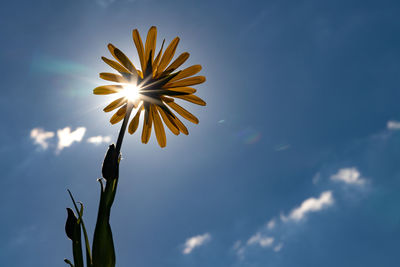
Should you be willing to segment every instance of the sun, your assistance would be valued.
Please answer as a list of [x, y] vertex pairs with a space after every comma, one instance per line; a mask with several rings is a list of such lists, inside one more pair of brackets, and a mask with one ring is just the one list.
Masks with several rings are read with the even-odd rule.
[[129, 83], [130, 84], [122, 84], [123, 89], [121, 92], [122, 95], [131, 102], [134, 102], [139, 99], [139, 88], [137, 85]]

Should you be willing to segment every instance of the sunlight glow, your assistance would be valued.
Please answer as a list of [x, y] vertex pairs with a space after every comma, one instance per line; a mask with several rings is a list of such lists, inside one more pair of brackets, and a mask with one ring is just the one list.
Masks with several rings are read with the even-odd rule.
[[136, 85], [132, 84], [125, 84], [123, 85], [124, 91], [123, 89], [122, 93], [128, 100], [133, 102], [139, 98], [139, 89]]

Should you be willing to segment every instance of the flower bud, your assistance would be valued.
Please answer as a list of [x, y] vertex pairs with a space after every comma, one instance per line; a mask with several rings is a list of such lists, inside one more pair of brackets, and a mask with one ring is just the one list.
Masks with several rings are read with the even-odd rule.
[[[83, 259], [81, 241], [81, 227], [77, 217], [75, 215], [71, 208], [67, 208], [68, 216], [66, 221], [65, 230], [66, 234], [72, 241], [72, 245], [74, 261], [74, 265], [71, 266], [79, 267], [83, 267]], [[65, 262], [67, 263], [71, 265], [69, 262]]]
[[76, 239], [76, 231], [78, 227], [79, 229], [78, 220], [72, 210], [73, 209], [67, 208], [68, 217], [67, 218], [65, 226], [65, 231], [67, 236], [72, 240]]
[[102, 171], [103, 178], [107, 180], [112, 180], [118, 178], [119, 172], [119, 155], [118, 155], [114, 144], [110, 145], [103, 162]]

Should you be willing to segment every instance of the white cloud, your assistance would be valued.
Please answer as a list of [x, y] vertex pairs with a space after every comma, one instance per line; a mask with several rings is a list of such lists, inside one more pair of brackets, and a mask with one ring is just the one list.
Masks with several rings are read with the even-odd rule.
[[276, 220], [275, 219], [271, 219], [267, 224], [267, 228], [271, 230], [272, 229], [276, 226]]
[[52, 132], [44, 131], [43, 129], [39, 128], [33, 128], [30, 133], [30, 137], [34, 140], [34, 144], [36, 144], [42, 147], [42, 149], [47, 149], [49, 145], [48, 141], [47, 140], [55, 136], [54, 132]]
[[244, 259], [245, 253], [245, 247], [238, 247], [236, 251], [237, 255], [240, 259]]
[[89, 143], [93, 143], [92, 144], [98, 145], [102, 143], [110, 143], [111, 141], [111, 136], [94, 136], [87, 139], [88, 144]]
[[319, 198], [309, 198], [303, 201], [301, 205], [291, 211], [288, 217], [287, 217], [283, 215], [281, 217], [283, 221], [291, 220], [295, 221], [299, 221], [303, 219], [308, 213], [312, 212], [316, 212], [326, 208], [332, 205], [333, 205], [334, 201], [333, 194], [332, 196], [332, 191], [326, 191], [322, 193], [321, 194]]
[[[334, 204], [334, 200], [332, 191], [326, 191], [321, 193], [318, 198], [309, 198], [303, 201], [300, 206], [295, 208], [286, 216], [282, 213], [280, 217], [282, 219], [278, 221], [275, 217], [268, 221], [263, 228], [262, 228], [248, 239], [244, 244], [240, 241], [236, 241], [233, 247], [239, 259], [243, 260], [245, 257], [246, 251], [256, 244], [263, 248], [270, 248], [272, 251], [277, 252], [281, 251], [284, 245], [284, 242], [279, 242], [280, 236], [284, 236], [286, 231], [289, 231], [291, 224], [284, 224], [289, 221], [299, 221], [304, 218], [308, 213], [320, 211]], [[278, 225], [280, 227], [276, 229]]]
[[246, 250], [246, 244], [242, 245], [242, 241], [241, 240], [237, 240], [233, 246], [233, 250], [236, 251], [236, 255], [240, 258], [239, 259], [243, 260], [244, 258], [244, 254]]
[[354, 167], [350, 167], [352, 168], [345, 168], [339, 169], [339, 171], [335, 174], [330, 177], [332, 181], [341, 182], [343, 182], [347, 184], [359, 185], [363, 185], [367, 181], [361, 177], [361, 173]]
[[283, 247], [283, 243], [282, 242], [280, 243], [273, 248], [274, 252], [279, 252]]
[[57, 152], [60, 152], [63, 148], [68, 147], [74, 142], [80, 142], [82, 139], [86, 131], [86, 127], [78, 127], [75, 131], [71, 132], [71, 128], [69, 127], [64, 127], [66, 128], [57, 130], [57, 135], [59, 140], [58, 143], [57, 148]]
[[209, 241], [211, 240], [211, 235], [208, 233], [206, 233], [202, 235], [198, 235], [187, 239], [184, 245], [183, 254], [190, 254], [194, 248], [201, 246], [205, 244]]
[[400, 130], [400, 122], [398, 121], [391, 121], [393, 120], [387, 122], [387, 129], [392, 130]]
[[268, 248], [272, 246], [275, 240], [274, 238], [263, 234], [261, 232], [257, 232], [257, 233], [250, 237], [246, 243], [244, 244], [239, 240], [234, 243], [233, 248], [236, 252], [237, 256], [242, 260], [244, 259], [246, 250], [251, 246], [255, 245], [259, 245], [263, 248]]
[[268, 247], [272, 245], [274, 241], [274, 237], [264, 236], [259, 232], [256, 233], [256, 234], [249, 238], [248, 242], [247, 240], [247, 245], [251, 245], [256, 244], [260, 245], [262, 247]]
[[233, 250], [237, 252], [236, 253], [239, 258], [240, 259], [244, 259], [244, 255], [246, 247], [245, 244], [243, 247], [242, 242], [241, 240], [237, 240], [234, 244], [233, 246]]

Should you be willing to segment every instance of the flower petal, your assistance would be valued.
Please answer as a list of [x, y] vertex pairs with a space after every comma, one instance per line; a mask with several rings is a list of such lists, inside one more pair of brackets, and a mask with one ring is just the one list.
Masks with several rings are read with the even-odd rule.
[[[167, 114], [160, 106], [156, 105], [155, 105], [159, 113], [160, 113], [163, 120], [166, 125], [170, 130], [173, 134], [178, 135], [179, 135], [180, 132], [179, 129], [175, 123], [172, 117], [171, 119]], [[167, 108], [166, 106], [165, 108]]]
[[114, 57], [116, 59], [127, 69], [132, 73], [135, 74], [137, 73], [136, 69], [133, 64], [125, 54], [120, 50], [113, 45], [112, 44], [108, 44], [108, 48], [111, 53]]
[[189, 53], [185, 52], [178, 56], [178, 57], [164, 72], [163, 74], [165, 73], [167, 74], [171, 73], [185, 62], [189, 57]]
[[104, 72], [99, 74], [100, 78], [101, 78], [105, 80], [111, 81], [119, 83], [128, 83], [128, 81], [122, 76], [117, 74], [111, 73], [106, 73]]
[[128, 70], [117, 62], [104, 57], [101, 57], [104, 62], [116, 70], [121, 73], [130, 73], [129, 70]]
[[120, 116], [122, 115], [125, 116], [127, 108], [126, 104], [125, 106], [121, 107], [117, 112], [116, 114]]
[[171, 82], [163, 86], [165, 87], [162, 88], [175, 87], [182, 87], [194, 85], [203, 83], [206, 79], [205, 76], [196, 76], [173, 82]]
[[[178, 127], [181, 132], [186, 135], [190, 134], [189, 133], [185, 125], [175, 116], [173, 119], [175, 123]], [[168, 116], [170, 116], [169, 114]]]
[[111, 124], [115, 124], [121, 121], [125, 116], [127, 107], [126, 106], [125, 104], [123, 107], [122, 107], [111, 117], [110, 122]]
[[174, 102], [167, 103], [168, 107], [169, 106], [179, 114], [186, 119], [192, 122], [193, 123], [198, 124], [199, 122], [199, 121], [195, 116], [179, 105]]
[[156, 44], [157, 30], [155, 26], [153, 26], [149, 29], [148, 34], [146, 39], [145, 48], [145, 54], [144, 61], [146, 64], [146, 66], [142, 69], [144, 73], [145, 72], [150, 58], [151, 56], [151, 59], [150, 63], [152, 64], [154, 55], [155, 53]]
[[148, 77], [149, 79], [152, 78], [153, 74], [153, 68], [152, 63], [153, 51], [150, 51], [146, 65], [146, 69], [143, 73], [143, 76], [147, 78]]
[[143, 70], [145, 66], [144, 50], [142, 41], [139, 33], [137, 29], [134, 29], [132, 34], [133, 36], [133, 40], [137, 49], [141, 65], [142, 69]]
[[[173, 115], [166, 113], [170, 119], [172, 119], [179, 129], [180, 131], [186, 135], [188, 135], [188, 131], [184, 124], [179, 120], [179, 118], [174, 115]], [[162, 101], [163, 101], [167, 104], [174, 102], [174, 99], [168, 97], [162, 96], [161, 97]]]
[[124, 97], [120, 97], [122, 98], [119, 98], [110, 103], [110, 104], [103, 109], [105, 112], [109, 112], [125, 104], [126, 102], [126, 98]]
[[195, 95], [191, 94], [189, 95], [176, 95], [172, 97], [174, 97], [182, 99], [193, 103], [198, 105], [205, 106], [206, 104], [206, 102], [200, 98]]
[[137, 71], [138, 75], [142, 78], [140, 79], [143, 79], [143, 75], [142, 71], [138, 70]]
[[161, 100], [165, 102], [165, 103], [174, 102], [174, 99], [169, 97], [163, 96], [161, 96]]
[[174, 81], [176, 81], [187, 77], [192, 76], [196, 74], [201, 71], [202, 68], [201, 65], [193, 65], [181, 71], [172, 79], [171, 78], [171, 82]]
[[117, 48], [115, 48], [114, 52], [115, 54], [123, 65], [135, 75], [137, 74], [137, 71], [135, 67], [131, 61], [129, 59], [122, 51]]
[[174, 87], [172, 88], [168, 88], [167, 91], [181, 92], [184, 93], [192, 94], [196, 92], [197, 90], [193, 88], [189, 87]]
[[[157, 89], [155, 90], [145, 90], [140, 92], [141, 97], [142, 96], [146, 96], [155, 99], [159, 99], [161, 95], [162, 96], [171, 96], [182, 95], [186, 95], [190, 94], [185, 92], [181, 92], [170, 90], [161, 89], [157, 90]], [[145, 98], [144, 100], [146, 100]]]
[[165, 39], [164, 39], [161, 46], [160, 50], [158, 54], [153, 62], [153, 76], [154, 78], [157, 70], [157, 69], [161, 56], [163, 48], [165, 41]]
[[143, 126], [142, 134], [141, 139], [142, 139], [142, 143], [148, 143], [151, 134], [152, 122], [152, 115], [150, 111], [150, 104], [146, 103], [145, 103], [144, 107], [145, 111], [145, 116]]
[[157, 140], [160, 147], [165, 147], [166, 145], [166, 138], [165, 131], [163, 125], [163, 124], [156, 108], [155, 109], [155, 105], [151, 105], [150, 107], [150, 111], [151, 110], [154, 123], [154, 128]]
[[136, 114], [130, 123], [128, 127], [128, 130], [129, 134], [133, 134], [137, 129], [138, 128], [139, 120], [141, 112], [143, 109], [143, 105], [141, 105], [138, 109]]
[[162, 88], [174, 77], [175, 77], [176, 74], [171, 74], [159, 79], [154, 80], [153, 79], [151, 83], [145, 83], [146, 78], [143, 82], [146, 85], [141, 85], [141, 90], [154, 90]]
[[167, 48], [160, 61], [160, 63], [157, 70], [157, 76], [159, 76], [164, 70], [166, 68], [173, 57], [175, 53], [176, 49], [180, 39], [178, 38], [180, 37], [176, 37], [170, 44]]
[[123, 90], [122, 86], [118, 85], [103, 85], [105, 86], [100, 86], [93, 89], [93, 93], [97, 95], [106, 95], [121, 92], [119, 91]]

